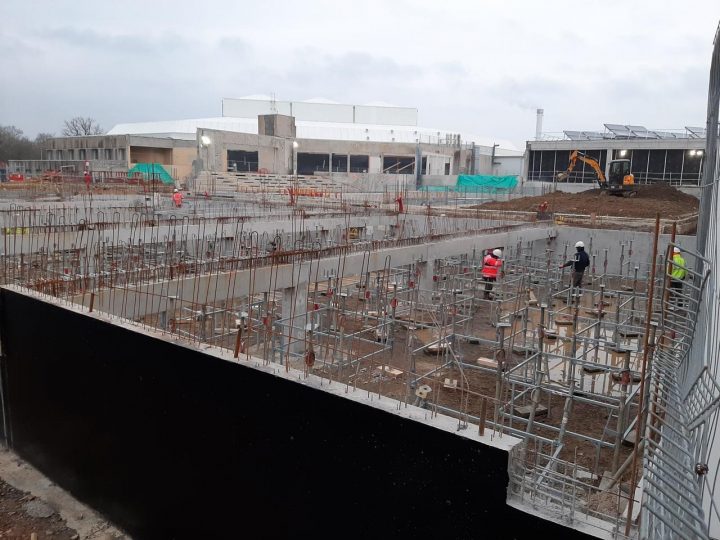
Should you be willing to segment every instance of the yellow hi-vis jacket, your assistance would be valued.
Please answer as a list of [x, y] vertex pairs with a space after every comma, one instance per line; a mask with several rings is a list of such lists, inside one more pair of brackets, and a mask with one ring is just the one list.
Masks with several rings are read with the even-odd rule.
[[685, 261], [679, 252], [673, 255], [673, 262], [671, 274], [671, 278], [675, 280], [684, 280], [686, 275]]

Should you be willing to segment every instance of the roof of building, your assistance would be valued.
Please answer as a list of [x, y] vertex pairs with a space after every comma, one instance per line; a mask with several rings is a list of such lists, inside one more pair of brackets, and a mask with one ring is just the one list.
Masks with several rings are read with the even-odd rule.
[[[321, 122], [296, 120], [297, 138], [332, 140], [414, 143], [435, 143], [449, 141], [455, 133], [414, 126], [403, 126], [331, 122]], [[136, 134], [191, 140], [195, 140], [197, 128], [201, 128], [254, 134], [258, 133], [258, 118], [225, 117], [219, 117], [179, 120], [116, 124], [107, 135]], [[486, 146], [497, 144], [504, 150], [519, 151], [511, 141], [467, 134], [460, 134], [462, 142]]]
[[619, 139], [675, 139], [704, 138], [706, 135], [706, 129], [701, 127], [691, 127], [687, 126], [683, 129], [649, 129], [640, 125], [629, 125], [606, 123], [604, 126], [604, 131], [579, 131], [565, 130], [563, 133], [565, 138], [572, 140], [596, 140]]

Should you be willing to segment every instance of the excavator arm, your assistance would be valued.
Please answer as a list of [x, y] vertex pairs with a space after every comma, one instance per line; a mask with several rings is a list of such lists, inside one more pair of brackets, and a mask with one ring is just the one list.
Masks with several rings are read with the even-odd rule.
[[571, 154], [567, 171], [565, 173], [561, 173], [561, 180], [567, 179], [575, 167], [578, 159], [592, 167], [596, 174], [598, 183], [602, 187], [606, 187], [607, 184], [605, 175], [597, 160], [582, 153], [575, 149]]

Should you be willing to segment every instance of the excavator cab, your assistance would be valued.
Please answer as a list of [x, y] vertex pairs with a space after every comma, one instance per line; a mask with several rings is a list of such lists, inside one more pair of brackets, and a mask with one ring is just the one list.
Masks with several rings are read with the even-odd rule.
[[630, 171], [630, 160], [624, 159], [614, 160], [609, 163], [608, 173], [607, 189], [610, 194], [625, 196], [634, 196], [636, 192], [634, 181], [634, 177]]
[[556, 176], [558, 181], [564, 181], [568, 179], [570, 174], [574, 169], [578, 160], [582, 161], [593, 169], [597, 177], [597, 182], [601, 190], [601, 194], [609, 194], [621, 196], [634, 196], [638, 193], [634, 181], [634, 177], [630, 171], [630, 160], [622, 159], [610, 161], [608, 169], [609, 173], [607, 180], [604, 172], [601, 167], [598, 159], [587, 155], [577, 150], [574, 150], [570, 153], [569, 164], [566, 172], [560, 173]]

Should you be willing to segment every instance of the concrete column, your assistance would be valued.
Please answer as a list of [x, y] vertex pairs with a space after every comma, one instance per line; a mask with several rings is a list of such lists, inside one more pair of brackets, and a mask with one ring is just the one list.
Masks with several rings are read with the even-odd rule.
[[175, 314], [177, 297], [175, 296], [167, 296], [166, 310], [160, 311], [159, 315], [160, 325], [164, 330], [168, 330], [170, 327], [170, 320], [176, 318], [176, 312]]
[[350, 173], [350, 154], [347, 154], [346, 171], [348, 173]]
[[[294, 287], [288, 287], [283, 289], [282, 310], [282, 318], [286, 325], [283, 329], [283, 341], [287, 347], [288, 340], [291, 342], [289, 347], [290, 353], [301, 354], [304, 350], [305, 325], [309, 323], [307, 312], [307, 283], [301, 283]], [[292, 315], [293, 319], [289, 320]]]
[[[606, 152], [607, 152], [606, 159], [605, 169], [604, 171], [606, 179], [609, 177], [609, 166], [610, 162], [613, 158], [613, 149], [607, 149]], [[648, 161], [649, 163], [649, 159], [648, 157]]]
[[419, 144], [416, 144], [415, 161], [415, 184], [414, 189], [417, 189], [421, 185], [422, 171], [422, 153]]
[[422, 293], [434, 290], [435, 283], [433, 279], [434, 266], [435, 260], [429, 260], [417, 263], [419, 272], [419, 286]]

